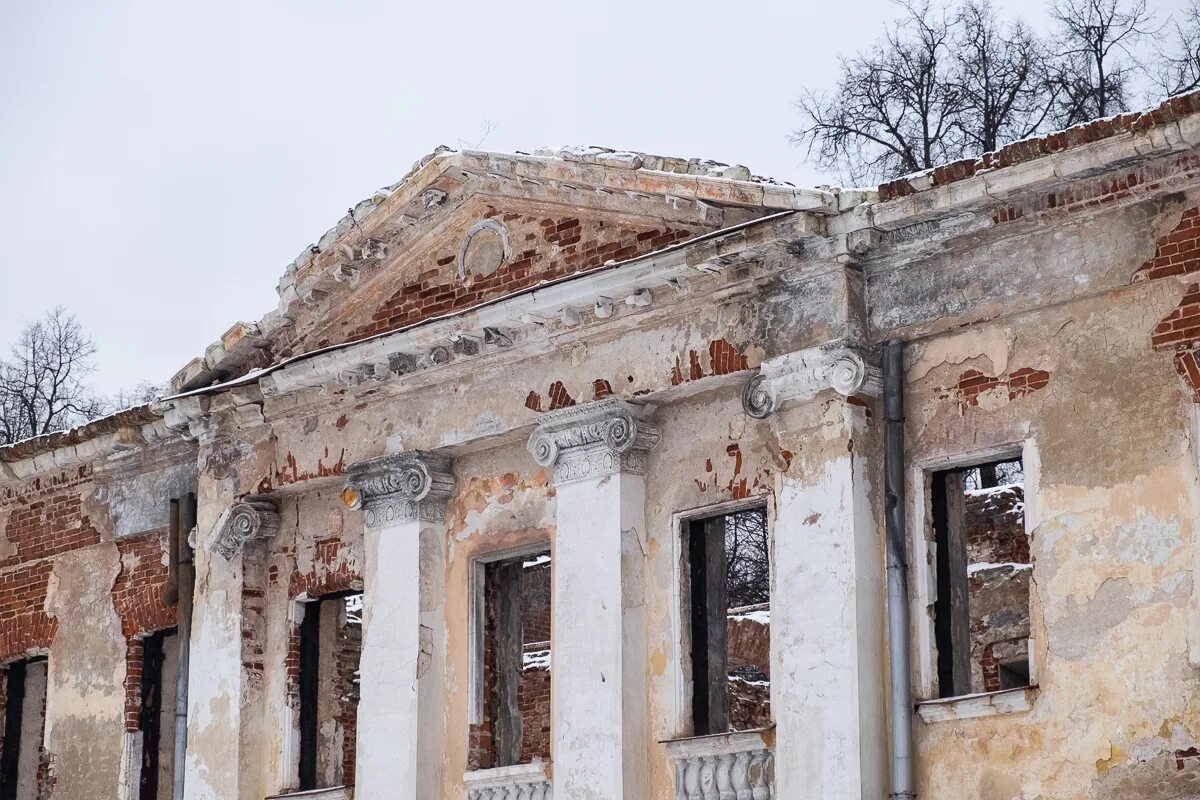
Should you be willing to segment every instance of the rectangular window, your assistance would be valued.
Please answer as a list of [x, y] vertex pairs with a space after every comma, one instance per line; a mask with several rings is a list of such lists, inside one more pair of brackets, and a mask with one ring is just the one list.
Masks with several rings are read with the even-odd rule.
[[47, 660], [43, 657], [10, 663], [5, 670], [5, 682], [3, 739], [0, 745], [0, 800], [32, 800], [38, 796], [38, 776], [41, 760], [47, 681]]
[[1018, 458], [935, 472], [932, 476], [932, 506], [936, 553], [937, 597], [934, 605], [938, 692], [942, 698], [1030, 686], [1029, 648], [1031, 559], [1029, 541], [1024, 522], [1024, 478], [1022, 461]]
[[353, 786], [357, 711], [359, 696], [359, 662], [361, 653], [362, 597], [361, 592], [347, 592], [327, 596], [300, 604], [303, 611], [299, 634], [299, 721], [300, 733], [299, 790]]
[[175, 719], [178, 683], [178, 639], [173, 629], [146, 637], [143, 642], [143, 657], [139, 729], [142, 733], [142, 755], [139, 783], [139, 800], [156, 800], [173, 797], [174, 765]]
[[551, 558], [549, 550], [539, 550], [476, 562], [474, 687], [477, 708], [470, 738], [469, 766], [475, 770], [529, 763], [550, 758], [551, 616]]
[[686, 535], [688, 575], [693, 732], [695, 736], [761, 728], [770, 724], [770, 545], [766, 508], [757, 508], [690, 521]]

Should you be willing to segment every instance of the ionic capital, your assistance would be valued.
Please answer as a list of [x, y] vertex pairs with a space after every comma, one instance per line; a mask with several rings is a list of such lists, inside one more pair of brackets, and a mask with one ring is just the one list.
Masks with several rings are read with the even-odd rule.
[[230, 560], [242, 550], [247, 542], [258, 539], [270, 539], [279, 531], [280, 519], [275, 503], [263, 497], [248, 497], [230, 506], [219, 518], [207, 543], [209, 549]]
[[346, 486], [355, 494], [351, 508], [363, 508], [365, 527], [376, 528], [420, 519], [430, 522], [444, 522], [446, 504], [453, 492], [455, 483], [450, 458], [420, 451], [410, 451], [388, 455], [352, 465], [348, 468]]
[[649, 422], [641, 408], [619, 400], [604, 400], [583, 405], [569, 407], [544, 414], [528, 443], [528, 449], [537, 463], [545, 467], [554, 466], [554, 483], [562, 483], [626, 471], [635, 474], [645, 474], [645, 453], [659, 442], [660, 436], [658, 428]]
[[822, 391], [830, 388], [847, 397], [862, 394], [878, 396], [882, 389], [882, 373], [874, 353], [865, 348], [845, 345], [819, 347], [788, 354], [765, 362], [761, 365], [760, 372], [744, 386], [742, 397], [744, 411], [751, 417], [763, 419], [787, 401], [812, 399]]

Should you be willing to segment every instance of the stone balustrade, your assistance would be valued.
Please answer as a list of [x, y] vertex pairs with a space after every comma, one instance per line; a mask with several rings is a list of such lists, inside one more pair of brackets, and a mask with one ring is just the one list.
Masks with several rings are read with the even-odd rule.
[[541, 761], [526, 765], [519, 765], [467, 772], [463, 779], [467, 787], [467, 800], [552, 800], [552, 790], [550, 780], [547, 775], [545, 763]]
[[775, 795], [773, 740], [773, 728], [673, 740], [664, 742], [676, 772], [676, 800], [773, 800]]

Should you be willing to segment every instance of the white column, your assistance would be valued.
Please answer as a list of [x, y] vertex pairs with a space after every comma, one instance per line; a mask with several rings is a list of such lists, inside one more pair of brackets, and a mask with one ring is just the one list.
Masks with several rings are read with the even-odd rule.
[[782, 445], [798, 454], [779, 481], [775, 507], [771, 636], [772, 713], [776, 723], [775, 768], [777, 797], [816, 800], [873, 800], [886, 795], [887, 762], [886, 721], [882, 532], [872, 512], [870, 474], [882, 475], [882, 464], [869, 474], [866, 453], [881, 453], [863, 407], [842, 402], [823, 402], [837, 397], [829, 389], [848, 395], [878, 393], [877, 372], [860, 353], [848, 348], [829, 347], [793, 354], [766, 364], [743, 396], [749, 413], [770, 418]]
[[242, 633], [245, 544], [253, 540], [271, 538], [279, 530], [279, 518], [273, 503], [265, 498], [248, 498], [223, 509], [214, 521], [211, 514], [220, 507], [220, 498], [208, 496], [209, 486], [202, 477], [197, 529], [202, 540], [195, 553], [196, 577], [188, 674], [188, 725], [184, 800], [211, 800], [215, 798], [240, 798], [245, 792], [241, 776], [242, 702], [246, 686]]
[[538, 464], [554, 467], [557, 515], [553, 560], [552, 752], [554, 793], [557, 797], [597, 800], [643, 800], [646, 796], [646, 713], [644, 608], [640, 561], [644, 558], [645, 452], [659, 441], [658, 431], [643, 418], [639, 408], [613, 399], [546, 413], [528, 445]]
[[356, 504], [364, 509], [365, 542], [363, 624], [356, 760], [356, 797], [414, 800], [439, 796], [439, 787], [422, 785], [433, 772], [418, 770], [419, 759], [441, 761], [440, 748], [421, 747], [424, 742], [440, 743], [440, 736], [430, 735], [441, 722], [440, 699], [421, 689], [434, 642], [421, 632], [421, 535], [442, 535], [445, 523], [445, 505], [454, 488], [450, 459], [431, 454], [411, 452], [381, 457], [349, 467], [347, 486], [357, 494]]

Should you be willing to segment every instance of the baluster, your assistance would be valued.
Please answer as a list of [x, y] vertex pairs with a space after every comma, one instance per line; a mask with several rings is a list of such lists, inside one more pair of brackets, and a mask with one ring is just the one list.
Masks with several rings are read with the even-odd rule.
[[716, 773], [717, 759], [712, 756], [702, 756], [701, 781], [701, 787], [704, 800], [719, 800], [716, 784]]
[[774, 800], [775, 796], [775, 786], [776, 788], [774, 769], [774, 755], [772, 750], [765, 751], [764, 772], [768, 785], [770, 800]]
[[718, 800], [736, 800], [732, 785], [731, 773], [735, 756], [728, 753], [717, 755], [716, 776], [716, 787]]
[[675, 785], [676, 789], [675, 794], [675, 800], [687, 800], [686, 778], [687, 764], [686, 758], [674, 758], [674, 764], [676, 775]]
[[703, 800], [703, 796], [701, 792], [701, 769], [702, 763], [700, 759], [696, 758], [689, 758], [686, 763], [686, 768], [684, 780], [684, 784], [686, 791], [686, 800]]
[[735, 754], [731, 773], [732, 785], [735, 794], [736, 800], [752, 800], [751, 787], [749, 778], [750, 754], [743, 751]]
[[751, 796], [753, 800], [769, 800], [770, 791], [768, 785], [765, 766], [766, 751], [760, 750], [751, 753], [751, 763], [749, 772], [752, 788]]

